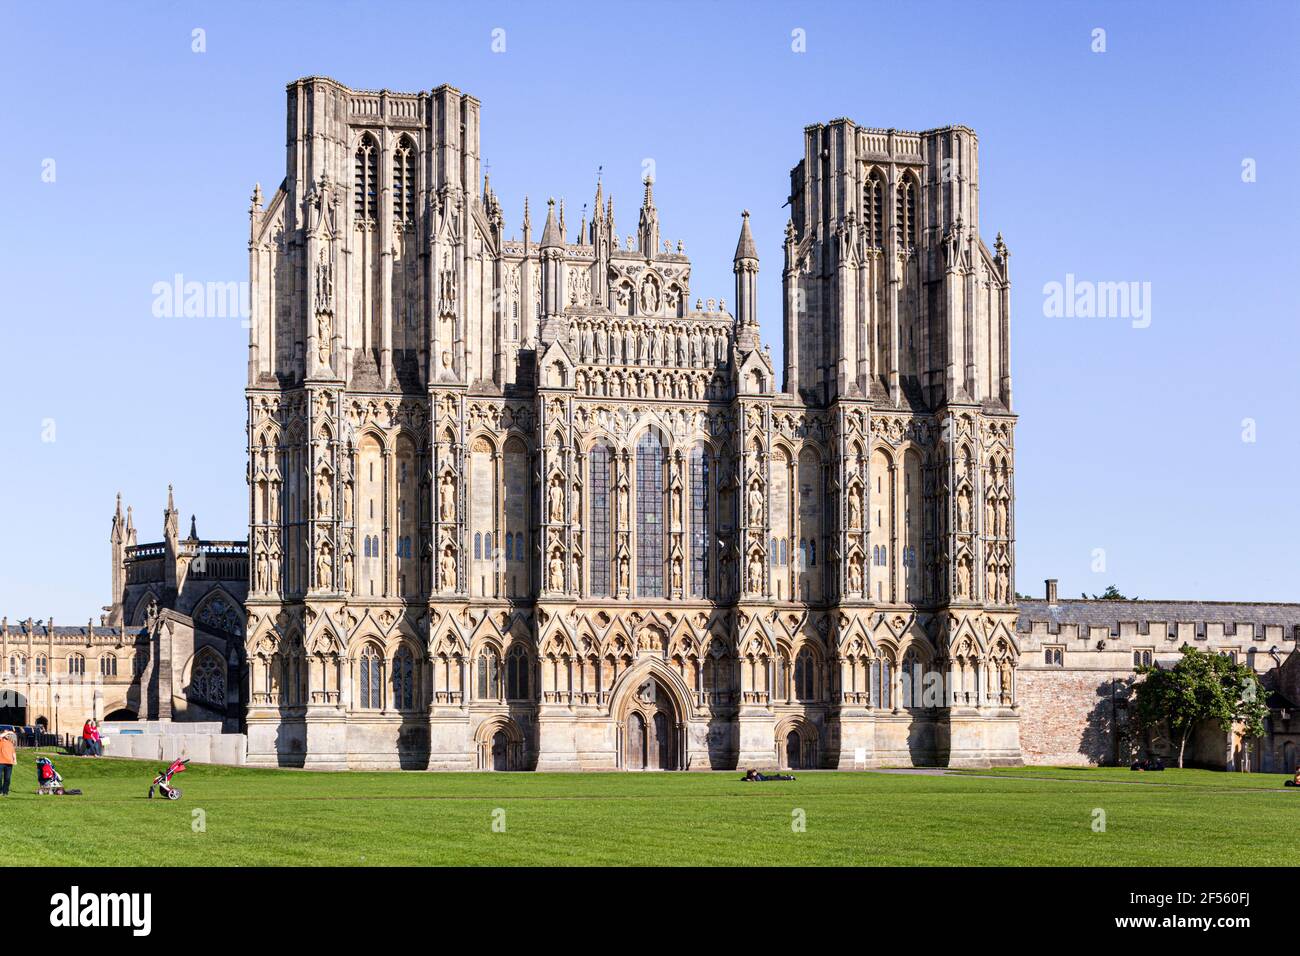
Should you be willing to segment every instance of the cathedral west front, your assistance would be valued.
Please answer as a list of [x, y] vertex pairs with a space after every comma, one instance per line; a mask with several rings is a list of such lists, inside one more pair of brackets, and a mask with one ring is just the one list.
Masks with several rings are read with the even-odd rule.
[[792, 173], [784, 247], [768, 261], [783, 274], [784, 366], [777, 367], [758, 333], [758, 250], [742, 213], [729, 298], [701, 298], [681, 243], [665, 239], [650, 180], [630, 213], [597, 189], [590, 219], [566, 223], [563, 204], [527, 205], [514, 232], [479, 164], [480, 102], [448, 86], [415, 94], [357, 91], [316, 76], [289, 85], [287, 170], [281, 187], [251, 204], [248, 406], [249, 550], [246, 643], [248, 761], [253, 764], [451, 769], [703, 769], [755, 764], [806, 768], [925, 764], [980, 766], [1020, 762], [1014, 562], [1014, 429], [1009, 362], [1009, 256], [1000, 236], [991, 249], [980, 237], [977, 135], [961, 125], [918, 133], [865, 128], [843, 118], [806, 128]]

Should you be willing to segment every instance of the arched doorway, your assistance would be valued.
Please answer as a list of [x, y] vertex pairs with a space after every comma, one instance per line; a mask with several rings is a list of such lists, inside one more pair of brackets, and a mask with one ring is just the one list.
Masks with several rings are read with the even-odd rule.
[[780, 722], [777, 727], [774, 743], [775, 757], [784, 769], [816, 769], [819, 765], [819, 733], [817, 727], [804, 717], [790, 717]]
[[477, 769], [490, 771], [517, 771], [527, 769], [524, 736], [519, 724], [512, 716], [498, 716], [481, 723], [475, 734], [477, 750]]
[[675, 699], [658, 677], [651, 676], [643, 680], [626, 703], [622, 728], [623, 768], [630, 770], [676, 770], [682, 768], [681, 724]]
[[792, 730], [788, 734], [786, 740], [786, 765], [788, 769], [803, 769], [801, 759], [801, 738], [797, 731]]
[[107, 714], [104, 718], [104, 722], [132, 722], [138, 720], [138, 716], [137, 712], [128, 708], [121, 708]]
[[0, 725], [5, 724], [19, 726], [25, 726], [27, 717], [27, 700], [23, 695], [16, 692], [0, 693]]

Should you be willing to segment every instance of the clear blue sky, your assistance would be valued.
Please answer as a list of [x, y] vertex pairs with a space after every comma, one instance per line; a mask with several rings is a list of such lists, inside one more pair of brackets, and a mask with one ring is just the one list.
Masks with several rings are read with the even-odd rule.
[[[0, 472], [0, 613], [80, 623], [109, 601], [109, 522], [116, 490], [134, 507], [141, 541], [159, 540], [167, 485], [174, 482], [184, 530], [193, 511], [202, 537], [245, 537], [243, 398], [247, 334], [237, 319], [156, 319], [151, 287], [179, 273], [194, 281], [245, 280], [248, 194], [258, 180], [270, 195], [284, 174], [285, 83], [301, 75], [327, 74], [352, 87], [418, 90], [449, 82], [483, 101], [483, 150], [513, 233], [525, 198], [565, 197], [572, 229], [593, 192], [598, 164], [624, 233], [634, 227], [643, 158], [654, 158], [663, 235], [683, 239], [694, 261], [694, 295], [732, 298], [731, 259], [742, 209], [749, 208], [762, 259], [760, 313], [765, 338], [780, 356], [780, 261], [789, 168], [800, 158], [803, 126], [844, 115], [866, 125], [918, 129], [963, 122], [980, 133], [982, 228], [987, 243], [1001, 230], [1013, 254], [1013, 351], [1017, 438], [1018, 590], [1038, 595], [1048, 575], [1070, 596], [1112, 584], [1143, 597], [1300, 600], [1300, 507], [1296, 256], [1300, 9], [1296, 4], [893, 3], [885, 4], [564, 3], [550, 4], [14, 4], [0, 5], [0, 77], [5, 81], [4, 228], [0, 233], [4, 358], [0, 381], [0, 433], [7, 460]], [[1151, 282], [1152, 324], [1143, 330], [1122, 319], [1044, 318], [1043, 287], [1070, 274], [1084, 280]], [[1258, 181], [1242, 183], [1242, 160], [1255, 160]], [[191, 52], [193, 29], [206, 31], [206, 53]], [[792, 52], [792, 30], [806, 30], [806, 53]], [[506, 52], [491, 52], [493, 29], [505, 29]], [[1092, 52], [1094, 28], [1106, 30], [1106, 53]], [[1106, 549], [1106, 572], [1092, 571], [1095, 548]], [[1255, 420], [1256, 441], [1241, 441], [1245, 418]], [[42, 181], [45, 159], [55, 160], [55, 182]]]

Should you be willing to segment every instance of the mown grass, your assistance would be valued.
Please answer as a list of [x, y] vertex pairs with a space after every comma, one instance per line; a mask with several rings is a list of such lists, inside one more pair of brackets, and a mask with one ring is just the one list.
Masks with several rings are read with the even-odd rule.
[[[37, 797], [32, 752], [22, 751], [11, 796], [0, 802], [0, 865], [922, 865], [1300, 865], [1300, 843], [1276, 837], [1291, 830], [1300, 808], [1300, 792], [1280, 787], [1282, 777], [1171, 770], [1156, 775], [1069, 767], [938, 775], [805, 772], [789, 783], [741, 783], [738, 773], [642, 774], [451, 774], [380, 772], [329, 773], [195, 766], [176, 778], [185, 795], [177, 803], [144, 797], [158, 764], [122, 759], [54, 758], [67, 786], [84, 790], [79, 797]], [[1094, 831], [1097, 809], [1105, 813], [1105, 832]], [[802, 816], [807, 828], [800, 833], [791, 825]], [[492, 828], [504, 815], [504, 833]]]

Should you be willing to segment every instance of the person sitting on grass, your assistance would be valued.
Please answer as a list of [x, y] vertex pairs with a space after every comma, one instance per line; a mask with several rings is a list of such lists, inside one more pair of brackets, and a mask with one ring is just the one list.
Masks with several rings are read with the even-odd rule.
[[1300, 787], [1300, 766], [1297, 766], [1292, 779], [1285, 782], [1285, 786], [1294, 787]]

